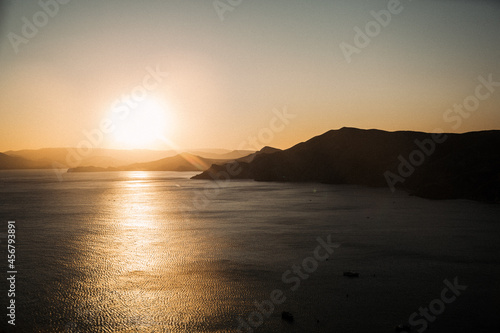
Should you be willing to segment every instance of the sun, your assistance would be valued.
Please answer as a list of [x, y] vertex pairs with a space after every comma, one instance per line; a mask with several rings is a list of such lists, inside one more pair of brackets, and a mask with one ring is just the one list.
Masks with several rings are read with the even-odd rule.
[[113, 116], [113, 121], [114, 127], [113, 134], [115, 143], [123, 148], [130, 149], [141, 149], [152, 148], [158, 145], [164, 136], [169, 124], [167, 114], [167, 109], [165, 105], [155, 98], [148, 97], [138, 103], [132, 107], [123, 108], [117, 112], [114, 109]]

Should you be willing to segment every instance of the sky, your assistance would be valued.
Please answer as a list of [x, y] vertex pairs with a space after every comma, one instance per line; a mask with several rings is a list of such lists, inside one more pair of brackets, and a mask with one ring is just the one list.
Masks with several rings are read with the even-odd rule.
[[257, 149], [267, 145], [285, 149], [327, 131], [347, 126], [367, 129], [463, 132], [500, 128], [500, 1], [432, 0], [312, 0], [308, 1], [290, 0], [147, 0], [143, 1], [121, 0], [42, 0], [38, 1], [10, 0], [0, 6], [0, 151], [54, 147], [88, 146], [110, 148], [187, 149], [200, 148]]

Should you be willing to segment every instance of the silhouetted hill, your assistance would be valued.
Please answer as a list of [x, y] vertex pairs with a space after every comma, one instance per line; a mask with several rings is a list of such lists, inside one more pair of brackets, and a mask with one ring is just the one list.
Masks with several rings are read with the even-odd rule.
[[254, 160], [255, 157], [261, 154], [269, 154], [281, 151], [280, 149], [275, 148], [267, 146], [265, 146], [259, 151], [237, 159], [238, 162], [244, 162], [248, 163]]
[[228, 160], [222, 160], [208, 159], [191, 154], [187, 153], [183, 153], [172, 157], [165, 158], [160, 160], [147, 163], [138, 163], [123, 167], [124, 170], [129, 170], [134, 171], [138, 170], [149, 171], [193, 171], [204, 170], [208, 169], [210, 165], [218, 163], [223, 163]]
[[228, 160], [238, 159], [239, 158], [250, 155], [250, 154], [254, 153], [254, 151], [248, 150], [237, 150], [229, 151], [221, 149], [220, 149], [215, 153], [211, 153], [208, 149], [207, 151], [201, 150], [189, 150], [188, 153], [209, 159]]
[[6, 155], [7, 154], [0, 153], [0, 169], [4, 170], [15, 169], [32, 169], [45, 168], [49, 166], [46, 163], [34, 161], [19, 157]]
[[[407, 131], [389, 132], [378, 130], [363, 130], [352, 128], [343, 128], [339, 130], [332, 130], [286, 150], [267, 154], [258, 154], [250, 163], [240, 162], [238, 172], [230, 178], [251, 179], [262, 181], [319, 182], [333, 184], [354, 184], [380, 187], [384, 186], [402, 188], [415, 195], [434, 199], [461, 198], [492, 201], [500, 199], [500, 131], [487, 131], [456, 134], [433, 135], [428, 133]], [[227, 166], [213, 166], [193, 179], [211, 179], [224, 177], [221, 173]]]
[[74, 168], [70, 168], [67, 172], [91, 172], [114, 171], [202, 171], [207, 169], [214, 164], [227, 162], [229, 160], [208, 159], [187, 153], [183, 153], [172, 157], [165, 158], [155, 161], [144, 163], [136, 163], [120, 167], [111, 167], [105, 168], [93, 166], [85, 166]]

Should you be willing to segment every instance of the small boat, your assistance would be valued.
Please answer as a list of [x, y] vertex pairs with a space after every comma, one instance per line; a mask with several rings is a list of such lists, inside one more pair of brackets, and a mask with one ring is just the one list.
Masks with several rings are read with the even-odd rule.
[[395, 332], [402, 333], [407, 333], [411, 332], [411, 327], [408, 325], [399, 325], [395, 327]]
[[351, 271], [347, 271], [343, 273], [343, 276], [350, 277], [359, 277], [359, 273], [357, 272]]
[[284, 320], [291, 322], [295, 321], [294, 320], [294, 315], [289, 312], [283, 311], [281, 314], [281, 318]]

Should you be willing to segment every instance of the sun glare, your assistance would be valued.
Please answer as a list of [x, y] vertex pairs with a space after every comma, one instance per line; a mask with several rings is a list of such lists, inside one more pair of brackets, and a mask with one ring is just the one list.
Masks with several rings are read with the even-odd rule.
[[148, 98], [138, 103], [135, 108], [130, 108], [114, 114], [114, 122], [115, 127], [113, 133], [115, 142], [121, 147], [126, 149], [153, 148], [159, 144], [168, 129], [167, 111], [165, 106], [157, 100], [152, 98]]

